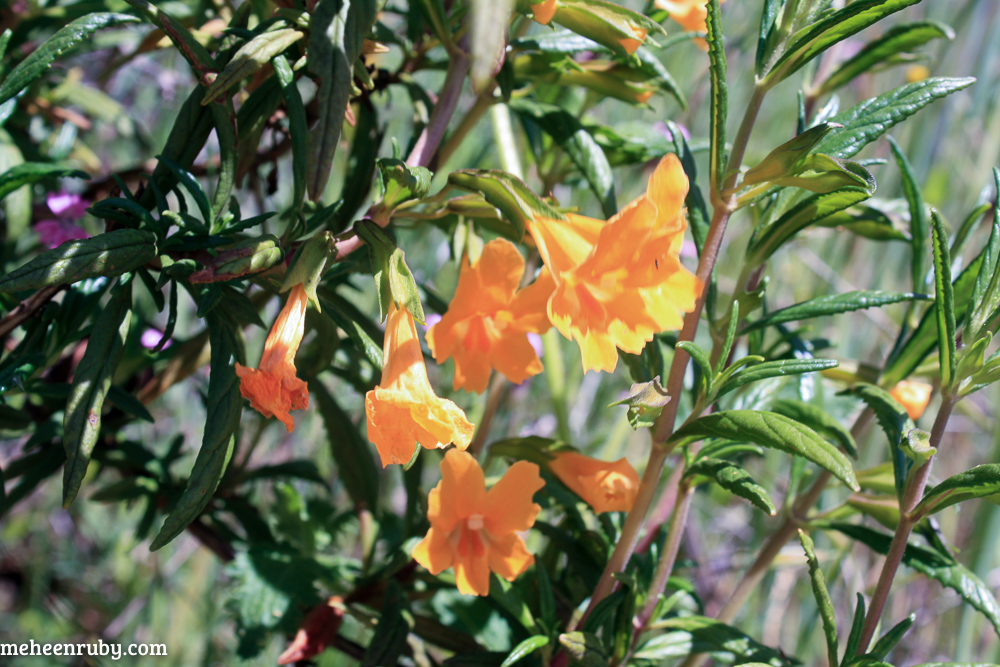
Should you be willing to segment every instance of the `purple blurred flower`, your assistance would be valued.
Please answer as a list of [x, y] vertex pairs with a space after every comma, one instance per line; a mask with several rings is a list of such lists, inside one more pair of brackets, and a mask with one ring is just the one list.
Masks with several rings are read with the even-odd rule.
[[85, 213], [89, 203], [77, 194], [60, 191], [55, 193], [50, 193], [46, 200], [47, 208], [57, 217], [40, 220], [34, 224], [34, 229], [39, 236], [42, 244], [51, 249], [68, 241], [90, 238], [89, 234], [80, 227], [76, 223]]
[[[154, 328], [147, 328], [142, 335], [140, 341], [143, 347], [147, 349], [153, 349], [159, 344], [163, 337], [163, 333]], [[164, 349], [170, 346], [170, 342], [167, 342]]]

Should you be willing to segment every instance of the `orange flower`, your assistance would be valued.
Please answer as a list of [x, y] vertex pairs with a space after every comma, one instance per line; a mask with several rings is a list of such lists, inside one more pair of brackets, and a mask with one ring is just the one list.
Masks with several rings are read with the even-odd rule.
[[252, 407], [266, 417], [276, 417], [283, 422], [289, 432], [293, 431], [294, 423], [289, 411], [308, 408], [309, 400], [307, 384], [296, 376], [294, 358], [303, 337], [307, 302], [307, 296], [301, 283], [293, 287], [285, 305], [275, 321], [266, 340], [259, 368], [255, 369], [236, 364], [236, 372], [240, 380], [241, 395], [250, 400]]
[[932, 385], [921, 382], [904, 380], [897, 383], [889, 392], [891, 396], [905, 408], [911, 419], [916, 420], [921, 416], [929, 403], [932, 390]]
[[375, 444], [384, 467], [392, 463], [406, 464], [410, 461], [418, 443], [427, 448], [442, 448], [451, 443], [464, 450], [470, 444], [474, 429], [461, 408], [451, 401], [437, 397], [430, 385], [413, 318], [409, 311], [390, 305], [384, 340], [382, 381], [377, 387], [367, 393], [365, 402], [369, 439]]
[[480, 257], [473, 265], [464, 260], [455, 295], [442, 319], [426, 332], [427, 343], [439, 364], [452, 357], [455, 361], [454, 387], [480, 393], [486, 389], [491, 369], [496, 369], [512, 382], [520, 383], [544, 369], [527, 336], [527, 332], [542, 333], [551, 326], [546, 313], [546, 302], [556, 286], [549, 272], [544, 268], [536, 281], [524, 289], [518, 289], [526, 265], [517, 247], [505, 239], [496, 239], [486, 244]]
[[[708, 0], [655, 0], [654, 4], [656, 8], [669, 12], [670, 18], [680, 24], [687, 32], [707, 32], [707, 8]], [[699, 38], [696, 42], [704, 49], [708, 49], [705, 40]], [[720, 0], [721, 5], [725, 0]]]
[[546, 265], [552, 272], [557, 286], [547, 305], [548, 315], [554, 326], [565, 336], [576, 340], [580, 344], [584, 369], [614, 371], [618, 357], [616, 347], [630, 353], [637, 353], [660, 331], [681, 328], [684, 313], [692, 311], [702, 287], [700, 281], [679, 262], [679, 253], [686, 227], [683, 204], [689, 185], [678, 158], [671, 153], [661, 160], [648, 183], [647, 193], [627, 205], [606, 223], [571, 213], [566, 221], [538, 217], [528, 221], [528, 228]]
[[488, 596], [490, 585], [489, 576], [491, 571], [511, 582], [535, 561], [518, 532], [531, 528], [541, 508], [532, 501], [533, 494], [544, 486], [537, 465], [523, 461], [517, 461], [487, 493], [482, 469], [471, 455], [450, 448], [441, 464], [442, 479], [428, 496], [428, 518], [432, 526], [423, 540], [415, 548], [411, 556], [421, 565], [435, 575], [453, 566], [459, 593]]
[[557, 0], [545, 0], [537, 4], [532, 4], [531, 9], [535, 21], [541, 24], [546, 25], [550, 23], [557, 10]]
[[574, 452], [560, 452], [549, 465], [551, 470], [562, 482], [590, 505], [596, 513], [616, 511], [630, 511], [634, 503], [640, 482], [638, 474], [625, 458], [612, 462], [607, 462]]

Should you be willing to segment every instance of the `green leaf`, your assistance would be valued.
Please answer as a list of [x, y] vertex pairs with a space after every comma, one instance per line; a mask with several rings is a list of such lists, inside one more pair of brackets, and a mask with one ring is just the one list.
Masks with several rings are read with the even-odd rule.
[[363, 40], [370, 30], [376, 18], [376, 3], [365, 0], [318, 0], [311, 21], [308, 68], [321, 81], [317, 95], [319, 120], [310, 133], [310, 150], [308, 164], [308, 189], [310, 200], [319, 201], [326, 187], [339, 141], [353, 82], [353, 67], [361, 52]]
[[[628, 55], [638, 47], [638, 42], [644, 41], [636, 35], [647, 33], [666, 33], [662, 26], [644, 15], [615, 3], [603, 0], [560, 0], [553, 21], [578, 34], [593, 40], [622, 56]], [[522, 1], [519, 5], [519, 9], [526, 3]]]
[[671, 400], [665, 388], [661, 385], [658, 376], [649, 382], [632, 384], [627, 396], [621, 400], [612, 403], [607, 406], [628, 405], [628, 419], [634, 429], [651, 426], [666, 404]]
[[320, 473], [316, 463], [310, 460], [301, 459], [288, 461], [279, 464], [267, 465], [247, 470], [240, 475], [238, 482], [242, 483], [259, 479], [272, 479], [286, 477], [290, 477], [307, 481], [326, 486], [327, 482]]
[[92, 238], [67, 242], [34, 258], [27, 263], [0, 278], [0, 292], [13, 292], [36, 289], [47, 286], [67, 284], [98, 276], [117, 276], [140, 267], [157, 256], [156, 237], [151, 232], [128, 229], [119, 229]]
[[777, 39], [777, 20], [785, 5], [787, 0], [765, 0], [760, 23], [755, 61], [755, 72], [758, 77], [762, 76], [772, 58]]
[[481, 94], [494, 79], [494, 74], [503, 63], [507, 42], [506, 30], [499, 30], [498, 26], [508, 25], [514, 6], [514, 0], [473, 0], [469, 6], [469, 18], [467, 24], [469, 28], [469, 52], [470, 60], [469, 75], [474, 93]]
[[365, 242], [369, 249], [374, 278], [379, 299], [381, 321], [385, 321], [390, 309], [390, 304], [408, 310], [417, 322], [424, 324], [424, 313], [418, 289], [411, 273], [405, 262], [404, 253], [381, 227], [368, 219], [362, 219], [355, 224], [355, 228], [359, 235]]
[[710, 162], [709, 169], [713, 201], [719, 192], [724, 181], [726, 132], [725, 128], [728, 111], [728, 97], [726, 77], [727, 73], [727, 61], [724, 47], [719, 0], [708, 0], [707, 7], [707, 40], [709, 49], [711, 94], [710, 115]]
[[582, 632], [559, 634], [559, 641], [570, 657], [570, 663], [582, 667], [607, 667], [609, 660], [609, 656], [607, 656], [602, 642], [595, 634]]
[[[997, 271], [997, 263], [1000, 256], [1000, 218], [997, 214], [998, 207], [994, 207], [994, 214], [989, 239], [981, 254], [983, 258], [969, 302], [971, 306], [966, 313], [967, 328], [962, 331], [967, 340], [981, 339], [986, 324], [1000, 303], [1000, 271]], [[993, 171], [995, 187], [1000, 187], [1000, 171], [995, 167]]]
[[919, 518], [938, 512], [953, 505], [972, 499], [985, 497], [1000, 493], [1000, 464], [984, 464], [950, 477], [928, 491], [924, 497], [914, 510], [913, 515]]
[[832, 359], [793, 359], [771, 361], [750, 365], [727, 377], [717, 378], [716, 383], [715, 393], [716, 399], [744, 385], [770, 378], [822, 371], [839, 366], [839, 362]]
[[656, 624], [656, 628], [668, 631], [655, 637], [637, 650], [632, 657], [637, 660], [651, 660], [660, 665], [666, 658], [687, 656], [698, 653], [710, 653], [724, 664], [744, 665], [750, 661], [773, 667], [790, 666], [796, 662], [777, 650], [761, 644], [738, 629], [707, 617], [694, 615], [664, 619]]
[[892, 218], [886, 213], [871, 205], [859, 205], [827, 217], [825, 221], [821, 222], [820, 226], [835, 228], [839, 227], [866, 238], [878, 241], [911, 241], [911, 237], [896, 227]]
[[908, 52], [932, 40], [943, 37], [951, 41], [954, 37], [954, 32], [948, 25], [932, 20], [927, 20], [895, 25], [888, 30], [880, 37], [867, 44], [863, 49], [839, 66], [819, 87], [816, 93], [817, 97], [825, 96], [834, 90], [848, 83], [858, 76], [903, 53]]
[[[949, 554], [908, 543], [902, 558], [903, 563], [917, 571], [936, 580], [944, 586], [957, 592], [964, 600], [988, 619], [1000, 635], [1000, 607], [990, 587], [971, 571], [959, 563]], [[887, 555], [893, 536], [863, 526], [841, 523], [832, 523], [827, 526], [863, 543], [878, 553]]]
[[742, 185], [752, 185], [772, 181], [782, 177], [788, 175], [803, 158], [807, 157], [814, 146], [831, 132], [843, 126], [835, 123], [821, 123], [814, 126], [774, 149], [758, 164], [747, 171], [743, 176]]
[[347, 301], [335, 294], [325, 293], [321, 299], [324, 314], [328, 316], [342, 329], [346, 332], [349, 338], [375, 368], [381, 370], [383, 359], [382, 346], [374, 340], [381, 333], [359, 310]]
[[481, 170], [469, 169], [456, 171], [449, 175], [448, 180], [451, 185], [464, 190], [481, 194], [487, 202], [499, 210], [503, 217], [514, 226], [519, 242], [523, 237], [527, 220], [532, 220], [537, 216], [565, 220], [565, 216], [547, 204], [540, 198], [518, 178], [506, 172], [495, 170]]
[[842, 9], [829, 13], [811, 25], [805, 27], [789, 38], [790, 45], [775, 62], [763, 78], [763, 83], [769, 88], [786, 78], [814, 58], [835, 44], [869, 27], [883, 18], [918, 2], [920, 0], [856, 0]]
[[289, 119], [289, 131], [292, 147], [293, 197], [292, 209], [296, 212], [301, 211], [306, 189], [308, 149], [308, 129], [305, 108], [295, 81], [293, 70], [284, 55], [276, 55], [272, 61], [275, 73], [280, 85]]
[[955, 300], [952, 284], [948, 240], [943, 222], [936, 211], [932, 211], [932, 223], [935, 277], [935, 290], [937, 310], [938, 347], [939, 351], [942, 388], [950, 388], [955, 377], [956, 363], [956, 325]]
[[[864, 598], [861, 593], [857, 593], [857, 600], [856, 607], [852, 623], [852, 627], [847, 640], [844, 652], [844, 657], [840, 667], [844, 667], [849, 660], [858, 652], [866, 614], [866, 606]], [[868, 646], [860, 648], [863, 652]]]
[[150, 551], [156, 551], [177, 537], [190, 523], [196, 519], [209, 502], [224, 474], [232, 454], [242, 411], [242, 398], [233, 362], [240, 359], [239, 347], [234, 337], [238, 334], [220, 314], [220, 310], [214, 309], [207, 314], [211, 355], [210, 372], [207, 396], [207, 413], [202, 442], [184, 490], [150, 546]]
[[23, 186], [46, 178], [69, 177], [74, 178], [89, 179], [90, 177], [87, 173], [80, 170], [49, 163], [22, 163], [7, 170], [0, 175], [0, 201], [12, 192]]
[[809, 460], [830, 472], [855, 492], [860, 488], [849, 460], [843, 454], [808, 427], [776, 413], [750, 410], [729, 410], [703, 416], [689, 423], [674, 433], [670, 440], [674, 442], [695, 438], [715, 437], [744, 442], [748, 441], [762, 446], [779, 450]]
[[747, 250], [749, 265], [756, 266], [764, 262], [791, 237], [808, 226], [819, 223], [832, 214], [842, 211], [871, 197], [875, 190], [875, 183], [873, 179], [867, 187], [845, 187], [832, 192], [812, 195], [783, 214], [780, 218], [764, 229], [762, 233], [751, 241]]
[[318, 298], [317, 290], [329, 266], [330, 256], [334, 246], [333, 236], [328, 230], [316, 234], [310, 238], [301, 246], [294, 256], [291, 264], [286, 273], [280, 289], [282, 293], [301, 283], [310, 302], [320, 311], [321, 307]]
[[244, 240], [228, 246], [221, 246], [217, 255], [204, 263], [206, 267], [188, 276], [191, 283], [202, 283], [226, 281], [261, 272], [274, 266], [284, 260], [284, 253], [279, 246], [277, 237], [270, 234], [266, 234], [260, 237]]
[[906, 411], [886, 390], [871, 384], [859, 383], [842, 393], [856, 396], [865, 402], [874, 412], [879, 423], [889, 442], [894, 471], [894, 480], [898, 498], [902, 499], [912, 462], [905, 452], [903, 442], [906, 434], [915, 428], [915, 424]]
[[928, 240], [930, 233], [930, 225], [929, 218], [925, 204], [911, 164], [894, 139], [890, 136], [888, 140], [901, 172], [903, 190], [909, 206], [912, 244], [912, 289], [917, 290], [923, 289], [926, 272], [926, 260]]
[[806, 555], [812, 588], [822, 622], [827, 648], [829, 666], [833, 667], [839, 663], [838, 652], [838, 638], [834, 607], [827, 588], [825, 577], [816, 556], [814, 543], [808, 534], [801, 529], [798, 529], [798, 537]]
[[883, 660], [899, 641], [912, 626], [916, 619], [915, 614], [912, 614], [895, 625], [880, 638], [866, 655], [875, 660]]
[[409, 610], [409, 604], [405, 593], [395, 578], [388, 580], [378, 623], [361, 663], [361, 667], [377, 667], [396, 664], [398, 659], [407, 646], [407, 636], [413, 625], [413, 618]]
[[535, 651], [549, 644], [549, 637], [542, 635], [535, 635], [524, 640], [515, 647], [501, 665], [501, 667], [510, 667]]
[[614, 187], [614, 180], [610, 165], [601, 147], [576, 117], [556, 105], [544, 104], [524, 98], [510, 102], [510, 107], [516, 112], [529, 118], [541, 127], [567, 154], [581, 172], [600, 202], [604, 215], [609, 218], [618, 211]]
[[705, 201], [698, 183], [696, 164], [688, 144], [679, 126], [671, 121], [667, 121], [667, 127], [671, 135], [674, 151], [681, 161], [685, 173], [689, 182], [689, 189], [685, 200], [692, 236], [700, 256], [709, 229], [710, 219]]
[[715, 482], [733, 494], [747, 500], [770, 516], [776, 516], [776, 508], [766, 490], [761, 486], [742, 468], [730, 461], [713, 458], [704, 457], [698, 459], [685, 470], [685, 477], [703, 476]]
[[857, 458], [857, 450], [855, 441], [850, 431], [841, 424], [841, 422], [817, 405], [794, 399], [779, 399], [771, 403], [770, 408], [773, 412], [786, 416], [811, 428], [820, 434], [835, 441], [853, 458]]
[[290, 27], [268, 31], [258, 35], [243, 45], [233, 56], [222, 71], [207, 88], [201, 101], [202, 105], [210, 104], [223, 94], [227, 94], [228, 89], [238, 84], [244, 79], [258, 71], [274, 58], [282, 53], [292, 45], [304, 37], [306, 34]]
[[800, 322], [811, 318], [861, 310], [901, 302], [931, 298], [925, 295], [908, 292], [891, 292], [876, 290], [860, 290], [839, 294], [822, 296], [771, 312], [744, 327], [743, 334], [792, 321]]
[[72, 21], [35, 49], [8, 74], [0, 85], [0, 104], [5, 103], [29, 85], [46, 71], [54, 61], [75, 47], [89, 40], [94, 33], [105, 28], [140, 21], [136, 17], [124, 14], [112, 13], [92, 13]]
[[131, 322], [131, 282], [115, 287], [108, 303], [96, 321], [85, 352], [74, 373], [71, 392], [66, 405], [63, 426], [63, 445], [67, 457], [63, 477], [63, 506], [68, 507], [76, 497], [90, 461], [101, 427], [101, 415], [105, 399], [112, 384], [114, 373], [122, 357]]
[[[827, 137], [815, 147], [815, 151], [840, 158], [850, 158], [866, 145], [896, 125], [932, 102], [971, 85], [975, 78], [930, 78], [919, 82], [908, 84], [874, 98], [865, 101], [846, 111], [832, 117], [827, 121], [842, 124], [844, 128]], [[848, 6], [860, 4], [856, 2]]]
[[[178, 182], [182, 182], [195, 198], [206, 223], [211, 221], [210, 209], [207, 198], [195, 179], [185, 169], [191, 166], [207, 141], [213, 127], [212, 113], [200, 104], [205, 89], [197, 85], [181, 107], [165, 145], [158, 158], [158, 164], [154, 169], [151, 181], [156, 187], [147, 189], [140, 201], [142, 205], [150, 208], [154, 207], [157, 187], [163, 194], [175, 188]], [[204, 201], [204, 208], [200, 196]]]
[[416, 199], [422, 199], [428, 195], [433, 174], [427, 167], [411, 167], [401, 160], [392, 158], [381, 158], [376, 161], [382, 192], [380, 206], [386, 213], [390, 213], [401, 204]]
[[317, 404], [318, 410], [324, 421], [331, 453], [337, 466], [339, 480], [347, 491], [356, 507], [363, 507], [373, 511], [377, 508], [380, 481], [378, 469], [367, 442], [360, 434], [357, 427], [322, 383], [318, 380], [314, 380], [309, 383], [309, 391]]
[[220, 104], [212, 104], [211, 109], [212, 115], [220, 150], [220, 161], [217, 186], [213, 196], [212, 207], [214, 215], [204, 222], [210, 223], [211, 232], [215, 233], [220, 231], [222, 219], [230, 206], [230, 197], [235, 181], [238, 164], [238, 144], [236, 122], [236, 116], [231, 98]]

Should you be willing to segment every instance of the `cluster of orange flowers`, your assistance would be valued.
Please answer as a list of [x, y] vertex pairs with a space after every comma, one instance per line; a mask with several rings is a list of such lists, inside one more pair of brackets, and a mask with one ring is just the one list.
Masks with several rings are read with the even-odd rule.
[[[659, 162], [644, 193], [606, 222], [572, 214], [565, 220], [536, 217], [527, 227], [544, 264], [535, 281], [522, 288], [526, 262], [515, 244], [499, 238], [488, 243], [475, 263], [464, 259], [455, 296], [441, 320], [427, 331], [427, 342], [437, 361], [455, 360], [454, 388], [484, 392], [493, 369], [518, 384], [544, 369], [528, 338], [553, 326], [580, 345], [584, 369], [613, 371], [620, 349], [637, 354], [660, 331], [680, 327], [683, 313], [691, 310], [702, 285], [679, 261], [678, 256], [686, 225], [683, 203], [689, 185], [678, 159], [671, 154]], [[531, 528], [540, 509], [531, 499], [544, 484], [536, 463], [518, 462], [487, 492], [483, 472], [474, 457], [464, 451], [471, 443], [475, 427], [455, 403], [437, 396], [430, 384], [413, 316], [407, 309], [390, 306], [386, 322], [381, 383], [365, 395], [368, 436], [378, 450], [383, 466], [410, 462], [418, 445], [432, 449], [454, 445], [443, 458], [441, 482], [430, 492], [428, 515], [431, 528], [412, 556], [434, 574], [454, 567], [458, 589], [464, 593], [487, 595], [490, 571], [511, 581], [534, 562], [520, 533]], [[294, 356], [303, 336], [307, 297], [302, 285], [294, 286], [266, 341], [259, 369], [237, 366], [242, 393], [260, 413], [280, 419], [290, 432], [294, 426], [290, 411], [308, 407], [308, 386], [295, 375]], [[569, 451], [555, 454], [548, 470], [599, 512], [630, 510], [639, 485], [638, 474], [625, 459], [610, 463]]]

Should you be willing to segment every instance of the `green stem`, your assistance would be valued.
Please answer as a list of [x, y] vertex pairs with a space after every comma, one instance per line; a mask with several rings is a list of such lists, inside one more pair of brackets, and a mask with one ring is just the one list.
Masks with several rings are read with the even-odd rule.
[[551, 329], [542, 336], [545, 373], [548, 382], [553, 408], [557, 421], [557, 433], [560, 439], [568, 443], [572, 438], [569, 423], [569, 415], [566, 391], [565, 370], [558, 331]]
[[[930, 473], [933, 456], [912, 473], [906, 486], [900, 508], [900, 518], [865, 619], [859, 644], [857, 654], [861, 655], [867, 651], [880, 620], [895, 576], [905, 551], [910, 534], [914, 526], [920, 519], [912, 514], [922, 498]], [[939, 446], [949, 419], [957, 399], [948, 393], [943, 393], [942, 402], [930, 434], [929, 446], [935, 448]]]

